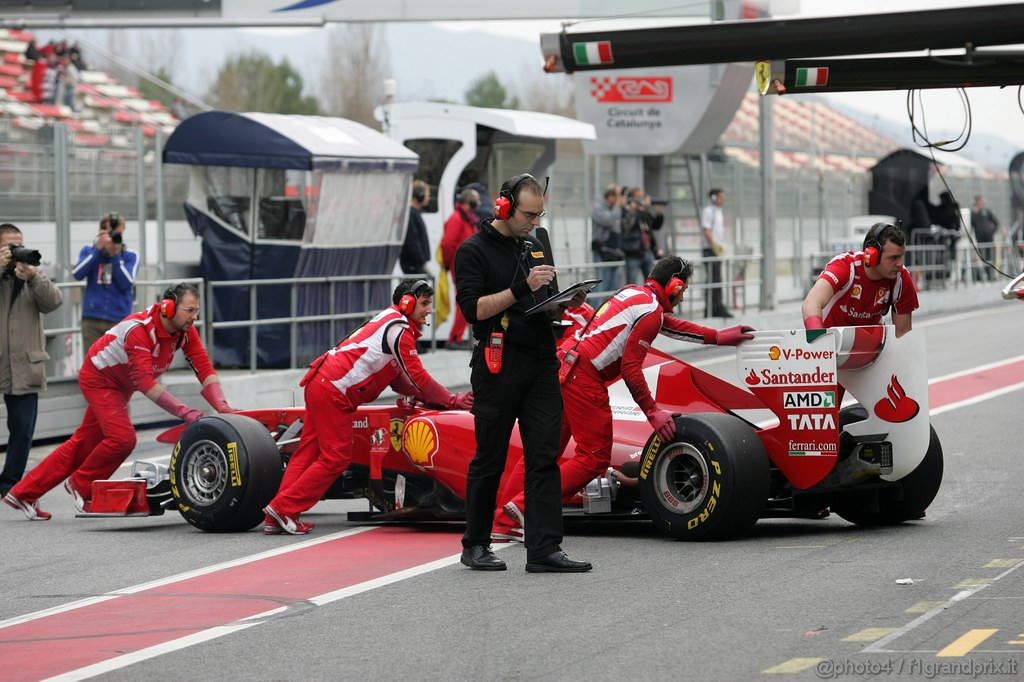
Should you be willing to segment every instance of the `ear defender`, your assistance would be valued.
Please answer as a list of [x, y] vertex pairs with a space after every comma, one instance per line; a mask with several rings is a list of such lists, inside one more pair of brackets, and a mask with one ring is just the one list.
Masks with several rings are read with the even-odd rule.
[[669, 281], [665, 288], [666, 294], [669, 299], [671, 299], [682, 293], [688, 287], [685, 281], [678, 277], [673, 276]]
[[408, 317], [412, 315], [415, 309], [417, 299], [411, 292], [406, 294], [402, 295], [397, 305], [399, 311], [404, 315]]
[[879, 264], [882, 248], [879, 237], [887, 226], [885, 223], [877, 223], [871, 227], [866, 235], [863, 243], [864, 263], [866, 267], [873, 267]]
[[176, 303], [173, 297], [169, 297], [165, 295], [165, 296], [161, 301], [159, 305], [160, 314], [165, 318], [170, 318], [174, 317], [176, 310]]
[[527, 179], [533, 177], [529, 174], [521, 174], [503, 184], [494, 205], [495, 218], [499, 220], [506, 220], [511, 217], [515, 209], [516, 193], [520, 185]]
[[430, 283], [425, 280], [417, 280], [410, 286], [409, 291], [401, 296], [396, 304], [398, 310], [407, 317], [411, 317], [415, 310], [418, 299], [416, 292], [424, 288], [430, 289]]

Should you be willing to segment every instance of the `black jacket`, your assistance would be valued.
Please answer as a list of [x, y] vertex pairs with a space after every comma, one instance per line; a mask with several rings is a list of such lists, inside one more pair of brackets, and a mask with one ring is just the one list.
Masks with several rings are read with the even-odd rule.
[[[464, 241], [456, 252], [456, 300], [466, 320], [473, 324], [473, 337], [485, 341], [491, 332], [501, 330], [501, 319], [506, 312], [510, 322], [505, 332], [505, 342], [541, 358], [555, 354], [555, 337], [550, 317], [544, 312], [525, 317], [525, 311], [557, 292], [551, 286], [541, 287], [536, 293], [530, 290], [526, 281], [530, 268], [544, 263], [543, 247], [538, 241], [505, 237], [494, 228], [491, 221], [485, 221], [478, 232]], [[491, 318], [480, 320], [476, 316], [478, 298], [500, 292], [511, 287], [517, 301], [511, 307]]]
[[410, 207], [407, 231], [400, 253], [399, 260], [400, 266], [404, 274], [417, 274], [425, 272], [424, 267], [431, 257], [427, 230], [419, 209]]

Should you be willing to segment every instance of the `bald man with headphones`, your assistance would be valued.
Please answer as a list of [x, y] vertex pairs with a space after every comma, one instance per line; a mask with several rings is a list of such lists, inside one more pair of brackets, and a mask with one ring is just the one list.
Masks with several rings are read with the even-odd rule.
[[404, 280], [393, 292], [393, 304], [313, 362], [299, 385], [303, 387], [306, 407], [300, 443], [289, 462], [278, 493], [265, 508], [264, 534], [307, 534], [313, 529], [313, 524], [302, 521], [299, 516], [313, 507], [351, 462], [353, 413], [360, 405], [373, 400], [389, 385], [397, 392], [443, 409], [471, 409], [474, 400], [471, 392], [453, 394], [431, 377], [419, 359], [416, 343], [432, 310], [434, 290], [426, 280]]
[[87, 407], [82, 423], [71, 437], [50, 454], [4, 497], [5, 503], [23, 512], [31, 520], [47, 520], [52, 515], [39, 509], [37, 499], [62, 482], [79, 512], [87, 512], [90, 506], [93, 481], [109, 479], [136, 447], [136, 434], [128, 409], [129, 400], [137, 390], [170, 414], [190, 424], [204, 415], [201, 411], [189, 407], [169, 392], [158, 380], [170, 366], [176, 351], [182, 350], [188, 363], [202, 385], [202, 395], [217, 412], [231, 412], [219, 381], [194, 324], [199, 316], [199, 290], [190, 283], [179, 283], [167, 289], [159, 302], [142, 311], [129, 315], [110, 329], [91, 346], [79, 374], [79, 382]]
[[[613, 441], [613, 422], [608, 386], [622, 378], [634, 400], [659, 436], [668, 442], [676, 435], [674, 416], [658, 406], [643, 374], [643, 363], [657, 335], [708, 345], [736, 345], [751, 337], [752, 327], [741, 325], [716, 330], [669, 315], [681, 302], [692, 273], [692, 265], [682, 258], [671, 256], [658, 259], [643, 285], [630, 285], [621, 289], [605, 302], [578, 333], [563, 340], [559, 347], [561, 390], [564, 407], [560, 451], [565, 449], [571, 436], [576, 440], [576, 456], [560, 461], [561, 492], [563, 499], [571, 498], [590, 481], [605, 472], [610, 464]], [[522, 466], [521, 462], [510, 476], [502, 496], [504, 503], [496, 512], [492, 535], [494, 541], [522, 540], [525, 523]]]

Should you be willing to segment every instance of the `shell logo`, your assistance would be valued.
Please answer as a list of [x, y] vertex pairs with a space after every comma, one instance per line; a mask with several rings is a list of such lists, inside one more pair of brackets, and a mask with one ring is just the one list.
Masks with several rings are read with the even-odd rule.
[[772, 345], [769, 350], [769, 356], [771, 360], [776, 361], [781, 357], [781, 351], [779, 347]]
[[424, 420], [420, 421], [414, 421], [406, 425], [403, 435], [403, 446], [411, 461], [416, 465], [428, 468], [432, 466], [432, 456], [437, 453], [439, 440], [434, 426], [430, 421]]

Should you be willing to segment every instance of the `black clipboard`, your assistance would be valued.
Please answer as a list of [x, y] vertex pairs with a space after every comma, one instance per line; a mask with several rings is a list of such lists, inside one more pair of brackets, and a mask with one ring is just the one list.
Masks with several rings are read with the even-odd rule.
[[591, 279], [576, 283], [532, 307], [525, 312], [525, 315], [531, 315], [540, 312], [545, 312], [553, 310], [570, 301], [578, 292], [582, 291], [589, 292], [602, 282], [602, 279]]

